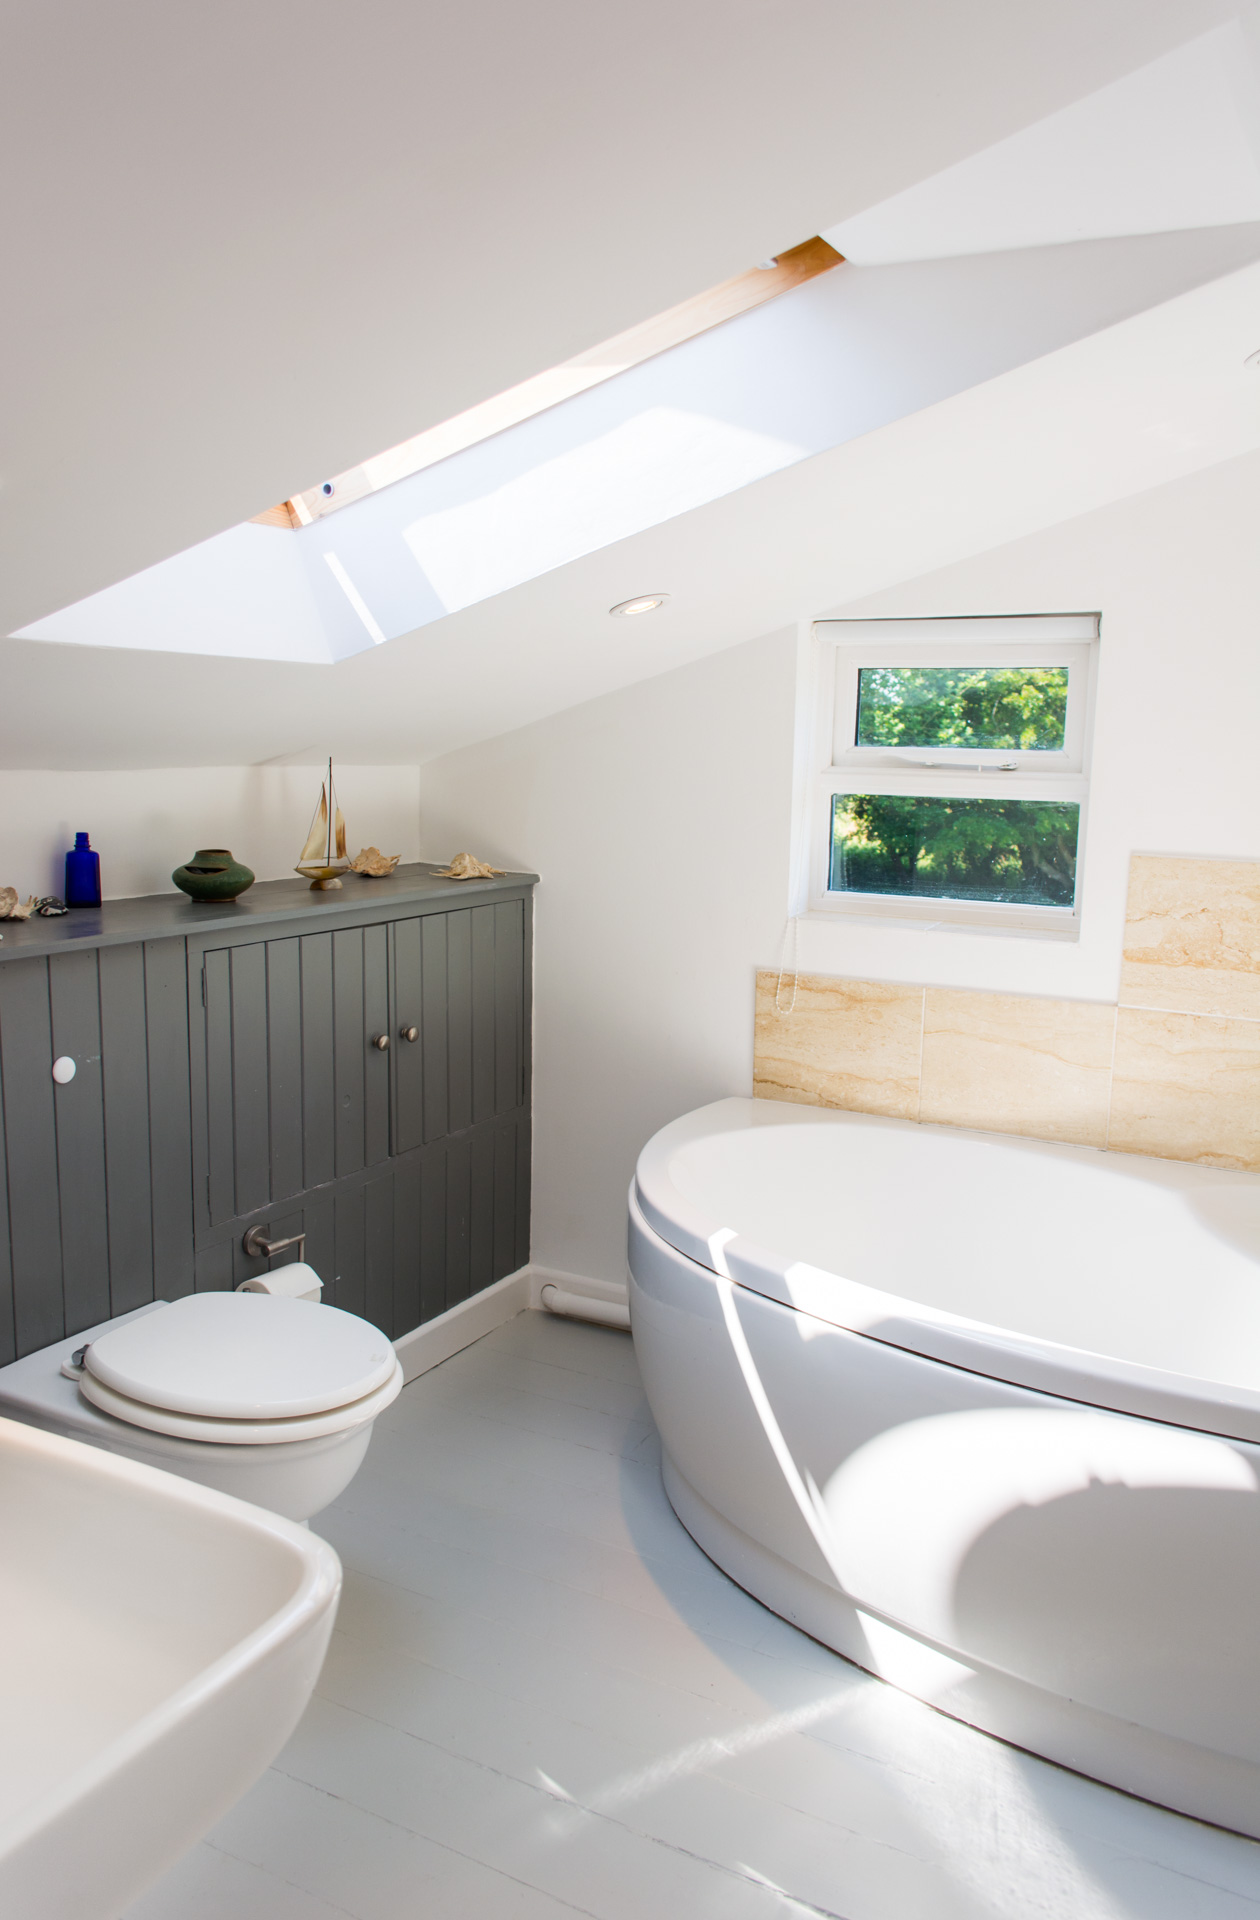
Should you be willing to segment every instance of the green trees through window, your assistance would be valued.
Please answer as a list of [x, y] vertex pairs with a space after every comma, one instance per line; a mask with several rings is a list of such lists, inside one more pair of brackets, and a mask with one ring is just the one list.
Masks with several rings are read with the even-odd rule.
[[872, 667], [860, 669], [857, 707], [856, 746], [867, 747], [999, 750], [1062, 750], [1064, 746], [1069, 668], [958, 668]]
[[853, 793], [833, 797], [829, 888], [833, 891], [942, 897], [1072, 909], [1074, 902], [1080, 807], [1076, 802]]
[[[923, 896], [1071, 909], [1074, 903], [1080, 806], [1065, 800], [860, 792], [835, 795], [832, 811], [829, 889], [839, 892]], [[916, 749], [930, 753], [1063, 753], [1065, 746], [1069, 667], [978, 667], [862, 666], [858, 674], [855, 732], [856, 748]]]

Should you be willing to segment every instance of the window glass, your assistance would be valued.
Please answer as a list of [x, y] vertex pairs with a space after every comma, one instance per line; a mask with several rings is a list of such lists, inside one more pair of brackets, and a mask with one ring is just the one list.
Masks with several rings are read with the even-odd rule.
[[828, 888], [838, 892], [973, 900], [1071, 909], [1074, 905], [1080, 804], [1062, 800], [976, 798], [855, 792], [833, 796]]
[[858, 679], [856, 746], [871, 747], [1035, 751], [1064, 749], [1069, 673], [1067, 666], [1039, 668], [969, 668], [906, 666], [861, 667]]

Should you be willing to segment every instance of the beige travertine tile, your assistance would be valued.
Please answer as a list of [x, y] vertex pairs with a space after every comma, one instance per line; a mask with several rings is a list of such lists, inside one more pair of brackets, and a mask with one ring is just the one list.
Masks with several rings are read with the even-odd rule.
[[[923, 992], [921, 987], [803, 974], [798, 977], [794, 1009], [780, 1014], [774, 1005], [778, 974], [768, 971], [757, 975], [754, 1074], [754, 1093], [759, 1096], [913, 1119], [917, 1117]], [[785, 980], [781, 997], [785, 1008], [791, 999], [790, 981]]]
[[1260, 1169], [1260, 1022], [1121, 1007], [1118, 1016], [1109, 1137], [1109, 1148], [1232, 1168]]
[[1115, 1007], [1094, 1003], [928, 988], [925, 1001], [920, 1120], [1104, 1147], [1106, 1141], [1108, 1100]]
[[1136, 855], [1131, 860], [1120, 996], [1123, 1005], [1260, 1019], [1260, 861]]

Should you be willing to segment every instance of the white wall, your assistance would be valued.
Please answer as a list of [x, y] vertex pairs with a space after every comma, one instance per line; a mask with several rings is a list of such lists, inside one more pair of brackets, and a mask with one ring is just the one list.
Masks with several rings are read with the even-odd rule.
[[[308, 830], [322, 780], [319, 767], [289, 765], [80, 772], [0, 770], [0, 885], [14, 885], [21, 896], [64, 892], [64, 856], [77, 830], [87, 830], [100, 855], [104, 897], [122, 898], [173, 890], [170, 873], [201, 847], [227, 847], [262, 879], [289, 877]], [[419, 772], [414, 766], [335, 767], [334, 775], [352, 852], [372, 843], [409, 861], [419, 858]]]
[[564, 1270], [614, 1280], [623, 1278], [625, 1192], [638, 1147], [660, 1124], [692, 1106], [749, 1087], [751, 1076], [751, 967], [776, 949], [782, 925], [790, 813], [794, 638], [791, 632], [747, 644], [430, 764], [422, 778], [425, 858], [464, 850], [543, 875], [536, 897], [534, 1259]]
[[[542, 1264], [610, 1280], [623, 1277], [624, 1194], [638, 1148], [659, 1123], [705, 1100], [750, 1089], [753, 970], [778, 961], [788, 896], [797, 639], [788, 632], [755, 641], [429, 764], [422, 772], [423, 854], [437, 858], [461, 848], [543, 874], [537, 904], [534, 1258]], [[1109, 1000], [1116, 993], [1127, 860], [1133, 848], [1260, 856], [1260, 542], [1260, 458], [1248, 456], [844, 609], [822, 611], [913, 614], [1102, 609], [1103, 639], [1081, 942], [1077, 946], [1003, 936], [911, 931], [871, 923], [803, 924], [800, 964], [823, 971]]]

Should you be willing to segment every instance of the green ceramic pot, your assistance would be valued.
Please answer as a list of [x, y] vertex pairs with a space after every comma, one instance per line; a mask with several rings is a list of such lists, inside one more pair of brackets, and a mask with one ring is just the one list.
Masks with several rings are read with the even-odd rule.
[[249, 868], [234, 860], [230, 851], [221, 849], [204, 849], [196, 852], [189, 862], [175, 870], [171, 876], [175, 886], [197, 901], [221, 902], [233, 900], [254, 883], [255, 875]]

